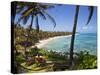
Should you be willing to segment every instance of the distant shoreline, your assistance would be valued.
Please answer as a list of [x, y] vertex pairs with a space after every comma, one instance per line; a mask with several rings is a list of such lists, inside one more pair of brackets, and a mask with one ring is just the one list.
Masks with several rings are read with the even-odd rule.
[[39, 47], [37, 48], [42, 48], [44, 45], [53, 40], [64, 37], [71, 37], [71, 33], [70, 35], [58, 36], [47, 38], [49, 39], [40, 40], [39, 43], [36, 43], [35, 46]]

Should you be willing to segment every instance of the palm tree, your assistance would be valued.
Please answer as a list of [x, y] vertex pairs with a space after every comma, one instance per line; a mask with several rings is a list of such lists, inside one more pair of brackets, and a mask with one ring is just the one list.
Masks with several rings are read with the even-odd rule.
[[[56, 23], [52, 16], [49, 15], [46, 11], [47, 9], [55, 7], [53, 6], [55, 5], [50, 5], [38, 3], [24, 3], [24, 7], [26, 7], [26, 10], [21, 13], [21, 16], [18, 21], [17, 24], [22, 20], [23, 20], [23, 24], [26, 24], [29, 18], [31, 17], [31, 23], [29, 27], [31, 30], [32, 26], [33, 22], [35, 17], [36, 19], [35, 23], [36, 21], [36, 25], [35, 25], [38, 33], [39, 31], [39, 25], [38, 18], [41, 17], [42, 17], [42, 19], [46, 20], [46, 15], [54, 24], [54, 28], [56, 25]], [[22, 6], [19, 8], [19, 11], [21, 7], [22, 10], [23, 7]], [[22, 4], [23, 4], [23, 3], [22, 2]], [[20, 11], [20, 12], [21, 12], [22, 11]]]
[[[39, 32], [39, 28], [38, 17], [42, 17], [45, 21], [46, 19], [46, 15], [54, 24], [54, 28], [56, 25], [56, 23], [52, 16], [49, 15], [45, 10], [49, 9], [50, 8], [54, 7], [54, 5], [42, 4], [37, 3], [33, 3], [27, 2], [28, 3], [24, 2], [17, 2], [15, 1], [11, 3], [11, 14], [12, 20], [11, 18], [11, 23], [12, 27], [11, 25], [12, 29], [11, 27], [12, 30], [14, 25], [15, 27], [15, 29], [18, 24], [14, 24], [14, 22], [16, 14], [20, 13], [21, 12], [23, 11], [24, 12], [22, 13], [21, 14], [21, 16], [18, 22], [19, 23], [22, 19], [24, 24], [27, 23], [27, 22], [30, 16], [31, 18], [31, 24], [29, 25], [29, 29], [26, 36], [28, 36], [25, 38], [27, 38], [26, 42], [27, 40], [28, 42], [28, 37], [30, 33], [30, 31], [32, 27], [33, 23], [33, 19], [36, 18], [36, 22], [35, 20], [36, 24], [36, 28], [38, 33]], [[16, 54], [17, 51], [16, 48], [16, 42], [15, 44], [12, 40], [12, 43], [15, 47], [14, 51], [13, 51], [13, 47], [12, 45], [12, 49], [11, 53], [12, 51], [11, 55], [12, 54], [14, 54], [14, 58], [13, 60], [12, 58], [12, 62], [14, 60], [15, 63], [14, 62], [14, 66], [11, 67], [13, 68], [12, 71], [14, 73], [18, 73], [18, 67], [22, 67], [25, 68], [19, 64], [16, 60], [16, 58], [17, 54], [16, 56], [17, 53]], [[22, 10], [26, 9], [24, 8], [26, 7], [28, 8], [24, 11]], [[16, 34], [16, 32], [14, 38], [18, 37], [16, 35]], [[13, 38], [13, 34], [11, 35]], [[26, 48], [25, 46], [25, 50], [26, 52]], [[16, 52], [14, 53], [13, 53], [14, 52], [15, 50]], [[13, 33], [13, 29], [12, 32]], [[11, 63], [13, 64], [13, 62]]]
[[[75, 36], [77, 25], [79, 13], [79, 10], [80, 6], [78, 5], [77, 4], [76, 9], [74, 20], [74, 24], [72, 34], [70, 48], [70, 59], [69, 63], [70, 69], [73, 69], [73, 56], [74, 52], [73, 54], [74, 46]], [[89, 12], [89, 15], [86, 25], [89, 23], [93, 15], [93, 13], [94, 7], [92, 6], [88, 6], [90, 14]]]
[[[55, 28], [56, 24], [56, 23], [52, 16], [51, 16], [45, 11], [48, 9], [54, 7], [54, 5], [50, 5], [37, 3], [23, 3], [21, 4], [25, 6], [24, 7], [26, 10], [19, 11], [22, 12], [21, 15], [21, 16], [18, 21], [17, 24], [21, 22], [22, 19], [24, 25], [25, 24], [26, 24], [29, 19], [30, 18], [31, 18], [31, 22], [28, 29], [27, 34], [25, 35], [27, 39], [26, 40], [25, 50], [26, 60], [27, 58], [26, 51], [28, 38], [30, 37], [30, 31], [32, 27], [33, 23], [33, 21], [34, 21], [36, 25], [35, 24], [36, 30], [37, 34], [38, 33], [40, 28], [39, 27], [39, 22], [38, 18], [40, 17], [45, 20], [46, 20], [47, 16], [53, 23]], [[22, 5], [21, 8], [22, 9], [23, 9]], [[33, 20], [36, 19], [35, 21]], [[20, 9], [20, 8], [19, 7], [19, 9]]]

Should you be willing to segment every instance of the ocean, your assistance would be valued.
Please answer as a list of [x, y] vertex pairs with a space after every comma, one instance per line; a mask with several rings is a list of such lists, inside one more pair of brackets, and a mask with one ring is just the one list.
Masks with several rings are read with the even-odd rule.
[[[77, 37], [75, 37], [74, 52], [80, 53], [78, 52], [82, 51], [88, 51], [90, 54], [97, 55], [97, 34], [95, 33], [82, 33], [75, 35]], [[50, 50], [58, 52], [69, 52], [70, 48], [71, 36], [66, 36], [68, 37], [64, 37], [58, 38], [48, 42], [46, 45], [42, 46], [43, 49]]]

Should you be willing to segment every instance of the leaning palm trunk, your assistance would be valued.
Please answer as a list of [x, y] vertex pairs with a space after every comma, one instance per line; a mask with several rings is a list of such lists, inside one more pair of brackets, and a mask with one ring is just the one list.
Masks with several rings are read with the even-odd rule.
[[75, 36], [77, 24], [78, 16], [79, 10], [79, 6], [77, 4], [76, 9], [76, 11], [74, 20], [74, 24], [72, 34], [70, 47], [70, 59], [69, 63], [70, 69], [74, 69], [72, 68], [73, 66], [73, 54], [74, 46]]

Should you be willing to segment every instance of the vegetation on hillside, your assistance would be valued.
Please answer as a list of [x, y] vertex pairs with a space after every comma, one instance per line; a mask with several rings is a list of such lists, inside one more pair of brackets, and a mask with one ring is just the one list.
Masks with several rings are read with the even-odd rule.
[[[35, 50], [36, 49], [32, 49], [27, 53], [28, 55], [29, 59], [30, 58], [26, 63], [24, 56], [21, 54], [20, 53], [17, 57], [17, 61], [21, 63], [20, 64], [26, 68], [25, 72], [29, 71], [27, 72], [41, 72], [56, 71], [60, 71], [58, 70], [62, 71], [69, 70], [69, 67], [64, 66], [67, 65], [68, 65], [69, 61], [69, 53], [63, 53], [51, 51], [48, 51], [43, 49], [39, 49]], [[77, 55], [78, 56], [74, 57], [74, 61], [73, 62], [75, 63], [73, 67], [73, 71], [75, 68], [75, 70], [86, 69], [93, 69], [97, 68], [97, 60], [96, 56], [89, 54], [87, 53], [89, 52], [83, 51], [85, 52], [76, 53]], [[37, 54], [40, 56], [41, 56], [42, 60], [38, 61], [40, 60], [37, 61], [36, 58]], [[41, 62], [44, 60], [46, 62]], [[24, 70], [23, 68], [21, 72]], [[56, 65], [58, 66], [53, 66]], [[62, 65], [63, 67], [60, 66]]]

